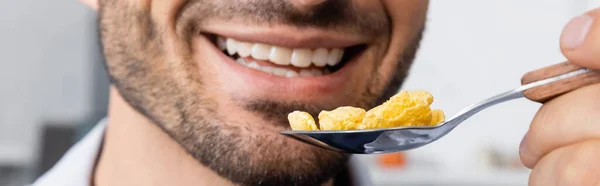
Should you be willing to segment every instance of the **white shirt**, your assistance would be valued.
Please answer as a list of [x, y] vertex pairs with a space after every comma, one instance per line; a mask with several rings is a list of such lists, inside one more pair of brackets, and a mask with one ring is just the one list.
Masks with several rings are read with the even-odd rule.
[[[96, 125], [84, 138], [68, 150], [65, 154], [53, 167], [34, 182], [31, 186], [89, 186], [96, 160], [103, 138], [104, 130], [107, 122], [105, 118]], [[358, 161], [351, 159], [354, 180], [356, 185], [363, 186], [371, 185], [368, 178], [368, 174]]]
[[89, 186], [93, 170], [101, 143], [103, 139], [104, 130], [106, 125], [106, 118], [100, 122], [81, 140], [67, 151], [63, 157], [48, 171], [35, 181], [31, 186]]

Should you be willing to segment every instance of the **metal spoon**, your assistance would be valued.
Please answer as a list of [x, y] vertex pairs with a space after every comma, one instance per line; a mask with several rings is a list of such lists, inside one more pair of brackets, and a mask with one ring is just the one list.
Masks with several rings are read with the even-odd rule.
[[565, 62], [530, 72], [524, 75], [522, 79], [522, 86], [509, 91], [487, 99], [479, 103], [470, 106], [464, 109], [444, 122], [434, 127], [404, 127], [361, 130], [340, 130], [318, 131], [282, 131], [281, 133], [288, 136], [303, 142], [331, 150], [345, 153], [360, 154], [388, 153], [413, 149], [418, 148], [433, 142], [439, 139], [447, 134], [460, 124], [475, 114], [491, 106], [507, 101], [525, 97], [533, 101], [542, 103], [560, 95], [582, 87], [600, 82], [600, 72], [587, 69]]

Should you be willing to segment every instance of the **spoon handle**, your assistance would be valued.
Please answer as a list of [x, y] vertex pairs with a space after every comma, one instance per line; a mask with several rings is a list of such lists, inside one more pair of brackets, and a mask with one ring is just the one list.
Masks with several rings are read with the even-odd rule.
[[600, 71], [588, 70], [583, 67], [578, 66], [568, 62], [564, 62], [526, 73], [521, 80], [522, 85], [524, 85], [563, 75], [580, 70], [586, 70], [581, 73], [542, 85], [525, 90], [523, 93], [525, 97], [533, 101], [543, 103], [553, 98], [576, 89], [593, 84], [600, 83]]

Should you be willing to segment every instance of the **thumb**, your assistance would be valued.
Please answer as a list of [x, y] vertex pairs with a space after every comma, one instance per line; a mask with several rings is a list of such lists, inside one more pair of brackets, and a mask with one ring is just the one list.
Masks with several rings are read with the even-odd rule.
[[584, 15], [575, 18], [569, 22], [563, 31], [561, 38], [561, 49], [563, 53], [570, 62], [582, 66], [593, 69], [600, 69], [600, 8], [589, 12]]

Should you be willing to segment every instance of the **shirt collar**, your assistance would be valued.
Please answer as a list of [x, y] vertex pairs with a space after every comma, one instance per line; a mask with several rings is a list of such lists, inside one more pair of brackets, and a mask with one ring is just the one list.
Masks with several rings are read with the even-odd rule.
[[89, 185], [95, 163], [99, 149], [103, 140], [102, 140], [107, 121], [103, 119], [81, 140], [75, 145], [68, 150], [65, 154], [53, 167], [34, 182], [31, 186], [55, 186], [59, 185], [80, 186], [87, 186]]

